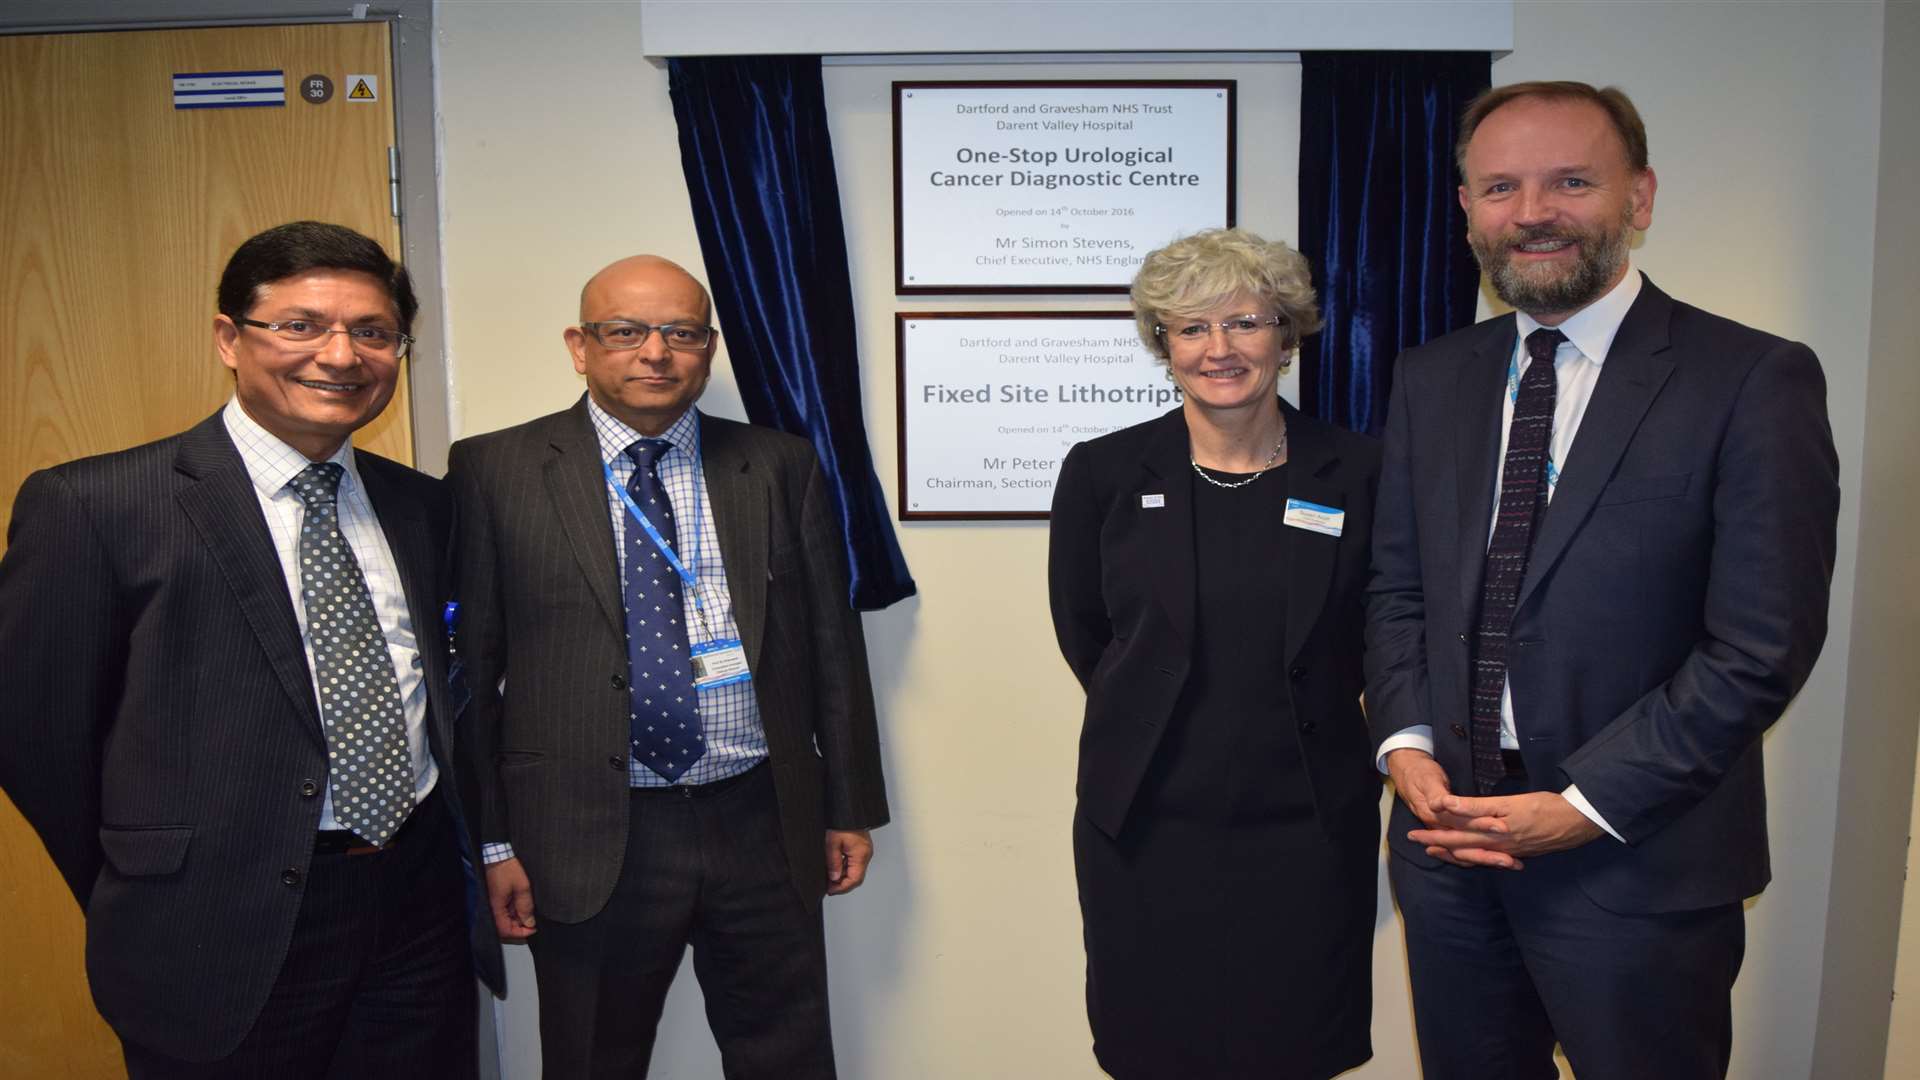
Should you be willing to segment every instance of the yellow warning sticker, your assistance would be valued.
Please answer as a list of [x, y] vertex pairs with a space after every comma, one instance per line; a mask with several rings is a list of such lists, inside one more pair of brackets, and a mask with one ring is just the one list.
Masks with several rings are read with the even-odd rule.
[[348, 74], [343, 82], [348, 88], [345, 98], [347, 101], [364, 103], [377, 101], [379, 97], [378, 88], [378, 76], [370, 74]]

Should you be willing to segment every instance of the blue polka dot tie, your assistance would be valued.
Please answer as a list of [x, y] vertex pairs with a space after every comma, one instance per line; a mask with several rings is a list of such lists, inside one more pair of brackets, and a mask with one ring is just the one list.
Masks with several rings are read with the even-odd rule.
[[[637, 521], [628, 518], [625, 529], [625, 565], [623, 586], [630, 671], [630, 732], [633, 758], [669, 781], [675, 781], [706, 752], [693, 677], [681, 582], [675, 570]], [[636, 466], [626, 488], [635, 502], [678, 556], [679, 546], [671, 503], [656, 474], [657, 462], [672, 444], [660, 439], [640, 439], [625, 450]]]
[[363, 572], [339, 528], [337, 496], [344, 469], [337, 463], [312, 463], [289, 483], [307, 507], [298, 544], [301, 595], [306, 611], [328, 753], [333, 816], [340, 825], [377, 846], [388, 842], [412, 809], [414, 794], [411, 755], [406, 739], [405, 714], [389, 652]]

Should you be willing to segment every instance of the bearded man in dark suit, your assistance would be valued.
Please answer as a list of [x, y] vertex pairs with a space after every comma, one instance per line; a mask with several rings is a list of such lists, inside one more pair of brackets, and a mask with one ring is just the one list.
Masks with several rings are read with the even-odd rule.
[[227, 406], [180, 436], [34, 473], [18, 494], [0, 581], [0, 783], [37, 830], [87, 916], [87, 972], [98, 1008], [121, 1038], [130, 1072], [137, 1077], [468, 1077], [477, 1071], [475, 972], [501, 986], [499, 944], [467, 918], [466, 828], [451, 773], [453, 711], [441, 611], [451, 592], [451, 499], [441, 482], [351, 446], [350, 434], [378, 416], [392, 398], [417, 305], [408, 275], [373, 240], [338, 225], [299, 221], [262, 232], [237, 248], [221, 278], [212, 342], [235, 380]]
[[547, 1077], [645, 1076], [664, 999], [689, 944], [727, 1076], [784, 1080], [833, 1076], [821, 899], [859, 886], [873, 852], [869, 831], [888, 819], [860, 616], [849, 607], [844, 548], [824, 477], [809, 443], [791, 435], [704, 415], [693, 407], [708, 382], [716, 340], [707, 291], [677, 264], [641, 255], [605, 267], [582, 290], [580, 321], [563, 335], [588, 392], [570, 409], [455, 444], [449, 461], [460, 517], [461, 652], [473, 675], [475, 736], [469, 770], [480, 808], [489, 899], [501, 938], [530, 942], [538, 981], [543, 1064]]
[[1474, 251], [1497, 293], [1517, 311], [1407, 351], [1396, 367], [1374, 537], [1365, 694], [1378, 754], [1399, 795], [1388, 830], [1391, 876], [1405, 925], [1421, 1056], [1427, 1080], [1554, 1077], [1553, 1043], [1560, 1042], [1581, 1080], [1723, 1077], [1732, 1045], [1730, 993], [1744, 953], [1743, 902], [1769, 881], [1761, 738], [1805, 682], [1824, 641], [1840, 487], [1821, 369], [1810, 349], [1674, 301], [1628, 264], [1631, 233], [1650, 226], [1656, 185], [1638, 112], [1621, 91], [1561, 81], [1494, 88], [1470, 105], [1462, 124], [1460, 194]]

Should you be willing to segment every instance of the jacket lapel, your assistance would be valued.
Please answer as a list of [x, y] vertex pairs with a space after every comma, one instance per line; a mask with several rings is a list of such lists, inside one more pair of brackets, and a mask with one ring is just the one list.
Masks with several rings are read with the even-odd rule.
[[767, 468], [756, 466], [738, 435], [741, 428], [700, 416], [701, 458], [712, 515], [737, 626], [751, 669], [758, 671], [765, 620], [766, 588], [769, 573]]
[[1672, 372], [1673, 360], [1667, 352], [1672, 300], [1647, 280], [1615, 337], [1533, 543], [1516, 606], [1523, 605], [1545, 575], [1550, 572], [1592, 510], [1651, 403]]
[[431, 716], [450, 719], [442, 688], [446, 683], [445, 630], [436, 573], [442, 553], [435, 552], [424, 508], [395, 488], [381, 464], [369, 460], [371, 456], [356, 450], [356, 467], [397, 567], [424, 669]]
[[[1282, 527], [1279, 539], [1288, 577], [1287, 608], [1283, 662], [1290, 667], [1319, 618], [1332, 577], [1339, 539], [1300, 528]], [[1340, 465], [1323, 422], [1303, 415], [1282, 401], [1288, 427], [1289, 497], [1345, 511], [1347, 495], [1331, 479]]]
[[176, 469], [194, 481], [176, 494], [177, 502], [226, 576], [242, 612], [259, 641], [269, 663], [298, 711], [308, 718], [310, 735], [323, 741], [315, 691], [286, 578], [246, 467], [227, 433], [219, 412], [184, 434], [175, 461]]
[[1507, 315], [1482, 340], [1454, 388], [1454, 447], [1458, 513], [1457, 552], [1460, 609], [1471, 622], [1478, 612], [1486, 551], [1493, 517], [1493, 494], [1501, 464], [1500, 457], [1502, 403], [1516, 341], [1516, 321]]
[[620, 568], [614, 547], [603, 461], [583, 395], [574, 408], [553, 418], [549, 428], [549, 443], [552, 454], [544, 465], [544, 478], [557, 518], [586, 582], [616, 635], [624, 635], [625, 623], [624, 611], [616, 588]]
[[[1128, 510], [1139, 515], [1146, 540], [1144, 550], [1161, 553], [1166, 557], [1158, 566], [1140, 568], [1153, 577], [1158, 602], [1184, 647], [1190, 648], [1194, 640], [1196, 557], [1193, 517], [1194, 479], [1191, 469], [1190, 446], [1183, 411], [1177, 408], [1158, 420], [1141, 462], [1141, 472]], [[1160, 495], [1164, 501], [1159, 508], [1145, 508], [1140, 500], [1147, 495]]]

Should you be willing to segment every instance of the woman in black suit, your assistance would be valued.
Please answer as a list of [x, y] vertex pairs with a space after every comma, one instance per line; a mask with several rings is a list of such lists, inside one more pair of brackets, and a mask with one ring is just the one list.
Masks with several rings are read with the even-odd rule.
[[1064, 656], [1088, 694], [1079, 757], [1074, 846], [1088, 964], [1087, 997], [1096, 1058], [1115, 1078], [1327, 1078], [1368, 1060], [1380, 788], [1361, 709], [1362, 598], [1380, 453], [1375, 441], [1301, 414], [1275, 393], [1302, 335], [1319, 327], [1308, 267], [1298, 252], [1236, 228], [1195, 234], [1148, 255], [1131, 289], [1140, 336], [1184, 393], [1184, 405], [1163, 417], [1074, 446], [1062, 464], [1052, 507], [1049, 572], [1053, 621]]

